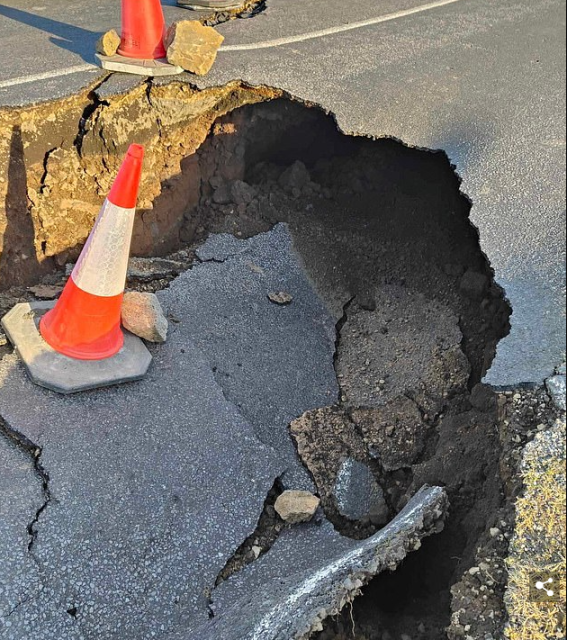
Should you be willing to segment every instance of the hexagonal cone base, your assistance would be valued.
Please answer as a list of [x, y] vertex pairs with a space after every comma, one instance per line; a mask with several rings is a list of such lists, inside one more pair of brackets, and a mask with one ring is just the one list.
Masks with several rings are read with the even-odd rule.
[[8, 337], [17, 350], [31, 380], [38, 385], [62, 394], [70, 394], [110, 386], [142, 379], [146, 374], [152, 361], [152, 357], [142, 340], [125, 331], [125, 345], [118, 354], [105, 360], [95, 361], [87, 361], [70, 358], [57, 352], [43, 340], [37, 326], [41, 316], [54, 307], [55, 302], [35, 302], [18, 304], [2, 319], [2, 325]]
[[156, 77], [178, 75], [185, 71], [180, 67], [172, 65], [166, 59], [150, 60], [141, 60], [125, 57], [118, 54], [110, 57], [96, 54], [96, 57], [99, 61], [103, 69], [116, 72], [120, 72], [149, 77]]

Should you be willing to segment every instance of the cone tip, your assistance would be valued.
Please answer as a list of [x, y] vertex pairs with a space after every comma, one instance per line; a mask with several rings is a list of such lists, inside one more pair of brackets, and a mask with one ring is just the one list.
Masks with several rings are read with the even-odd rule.
[[134, 159], [143, 160], [145, 151], [144, 146], [137, 144], [133, 144], [129, 146], [128, 155]]

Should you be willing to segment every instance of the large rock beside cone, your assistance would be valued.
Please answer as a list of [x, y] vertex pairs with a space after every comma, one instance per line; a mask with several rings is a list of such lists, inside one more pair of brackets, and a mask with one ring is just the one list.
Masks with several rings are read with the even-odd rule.
[[168, 329], [168, 322], [164, 314], [157, 296], [151, 293], [125, 292], [122, 308], [122, 323], [125, 329], [137, 336], [147, 341], [155, 343], [162, 343], [166, 341]]
[[104, 56], [112, 57], [116, 54], [121, 43], [121, 36], [114, 30], [110, 30], [103, 35], [97, 42], [96, 47], [96, 52]]
[[165, 42], [167, 50], [167, 57], [170, 64], [181, 67], [187, 71], [202, 76], [206, 75], [212, 67], [216, 59], [218, 50], [224, 41], [224, 37], [211, 27], [207, 27], [196, 21], [178, 21], [169, 28]]

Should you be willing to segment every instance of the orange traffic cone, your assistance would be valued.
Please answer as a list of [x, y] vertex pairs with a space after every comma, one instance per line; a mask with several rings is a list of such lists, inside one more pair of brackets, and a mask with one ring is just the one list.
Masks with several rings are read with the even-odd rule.
[[123, 348], [124, 336], [121, 329], [121, 309], [127, 273], [128, 262], [144, 153], [144, 147], [132, 144], [87, 242], [63, 292], [55, 307], [43, 317], [40, 323], [40, 332], [45, 341], [59, 353], [81, 360], [101, 360], [112, 357]]
[[166, 50], [164, 44], [165, 28], [165, 21], [162, 6], [160, 0], [122, 0], [122, 39], [118, 54], [128, 58], [154, 60], [166, 58]]

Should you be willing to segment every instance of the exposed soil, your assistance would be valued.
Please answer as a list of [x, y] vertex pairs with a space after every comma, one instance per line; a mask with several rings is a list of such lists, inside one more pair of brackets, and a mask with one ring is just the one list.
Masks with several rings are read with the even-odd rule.
[[[316, 481], [328, 517], [342, 533], [360, 538], [374, 533], [382, 524], [373, 521], [351, 522], [339, 515], [331, 493], [341, 461], [350, 456], [368, 465], [385, 494], [392, 517], [424, 483], [446, 485], [453, 509], [445, 531], [430, 540], [395, 573], [377, 578], [339, 621], [331, 621], [318, 640], [356, 638], [360, 640], [463, 638], [500, 638], [503, 625], [502, 594], [506, 579], [503, 564], [512, 525], [510, 503], [516, 493], [515, 451], [528, 436], [532, 423], [549, 424], [549, 399], [540, 393], [532, 416], [531, 394], [516, 415], [518, 399], [494, 393], [479, 383], [494, 358], [496, 346], [509, 330], [510, 308], [479, 245], [478, 233], [469, 220], [471, 206], [445, 154], [407, 148], [400, 142], [343, 136], [328, 115], [288, 100], [276, 100], [233, 111], [215, 122], [206, 140], [180, 164], [181, 170], [160, 197], [177, 203], [181, 193], [191, 200], [174, 221], [179, 252], [169, 257], [183, 268], [193, 263], [195, 247], [211, 233], [226, 232], [245, 238], [267, 230], [278, 222], [287, 222], [313, 283], [336, 317], [338, 333], [335, 365], [342, 392], [336, 405], [304, 418], [301, 428], [292, 428], [304, 461]], [[268, 505], [256, 535], [243, 546], [221, 579], [268, 550], [280, 526]], [[149, 291], [165, 287], [176, 271], [132, 278], [129, 285]], [[13, 288], [0, 296], [0, 312], [6, 311], [16, 300], [34, 295], [24, 288]], [[44, 284], [59, 287], [66, 278], [62, 270], [45, 277]]]

